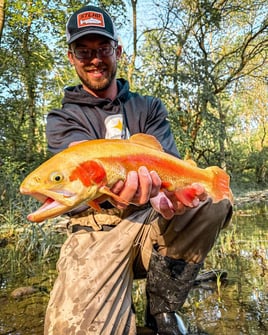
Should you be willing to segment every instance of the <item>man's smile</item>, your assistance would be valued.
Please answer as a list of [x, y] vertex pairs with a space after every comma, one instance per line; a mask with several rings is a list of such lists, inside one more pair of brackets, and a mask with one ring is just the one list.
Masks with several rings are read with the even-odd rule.
[[86, 72], [94, 77], [98, 78], [104, 76], [104, 74], [106, 70], [103, 68], [85, 68], [85, 70]]

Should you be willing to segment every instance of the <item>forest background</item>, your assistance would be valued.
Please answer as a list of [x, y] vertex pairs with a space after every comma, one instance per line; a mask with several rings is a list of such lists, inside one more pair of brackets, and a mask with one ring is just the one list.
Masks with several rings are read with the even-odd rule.
[[[251, 189], [267, 188], [268, 180], [268, 5], [266, 0], [104, 0], [89, 2], [107, 9], [114, 19], [124, 48], [123, 56], [118, 69], [118, 77], [129, 79], [131, 90], [160, 97], [166, 105], [178, 148], [182, 156], [192, 157], [200, 166], [217, 165], [227, 170], [231, 177], [232, 188], [236, 194]], [[64, 0], [0, 0], [0, 211], [0, 216], [7, 218], [7, 211], [17, 211], [20, 219], [26, 214], [23, 206], [24, 198], [19, 196], [19, 184], [28, 173], [49, 157], [45, 136], [46, 116], [50, 109], [60, 107], [64, 87], [78, 83], [74, 70], [68, 62], [65, 35], [65, 26], [67, 19], [73, 11], [89, 3], [88, 1]]]

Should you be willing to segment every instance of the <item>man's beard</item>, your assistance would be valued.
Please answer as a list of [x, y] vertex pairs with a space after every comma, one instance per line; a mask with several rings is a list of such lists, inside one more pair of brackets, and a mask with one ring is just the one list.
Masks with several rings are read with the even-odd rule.
[[107, 90], [110, 86], [112, 82], [116, 75], [117, 69], [116, 65], [112, 70], [111, 74], [110, 72], [108, 76], [108, 77], [104, 79], [100, 82], [94, 82], [90, 80], [86, 80], [80, 76], [79, 77], [84, 86], [85, 86], [90, 90], [94, 92], [101, 92]]

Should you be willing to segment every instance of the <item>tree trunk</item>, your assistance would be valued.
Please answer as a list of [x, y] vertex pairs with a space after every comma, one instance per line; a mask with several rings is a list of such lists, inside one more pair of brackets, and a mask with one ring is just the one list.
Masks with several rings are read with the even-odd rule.
[[1, 46], [1, 41], [4, 24], [5, 16], [5, 0], [0, 0], [0, 44]]
[[132, 86], [133, 79], [133, 75], [135, 68], [135, 62], [137, 54], [137, 1], [139, 0], [131, 0], [132, 9], [133, 27], [133, 52], [129, 66], [128, 73], [128, 79], [130, 86], [131, 88]]

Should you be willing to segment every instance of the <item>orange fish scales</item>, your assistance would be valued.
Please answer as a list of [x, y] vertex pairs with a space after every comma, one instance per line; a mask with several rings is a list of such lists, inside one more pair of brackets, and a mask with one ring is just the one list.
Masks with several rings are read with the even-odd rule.
[[150, 153], [129, 154], [125, 154], [120, 156], [114, 157], [99, 157], [100, 161], [107, 164], [107, 163], [111, 164], [110, 169], [113, 169], [113, 164], [121, 164], [125, 168], [127, 172], [132, 171], [137, 171], [140, 166], [146, 166], [150, 172], [153, 170], [157, 172], [162, 180], [163, 184], [163, 187], [169, 190], [174, 190], [176, 185], [178, 187], [183, 187], [188, 184], [202, 180], [203, 181], [209, 181], [212, 177], [210, 173], [202, 169], [197, 168], [191, 164], [172, 156], [168, 155], [168, 158], [166, 153], [158, 152], [159, 156], [153, 155], [150, 151]]

